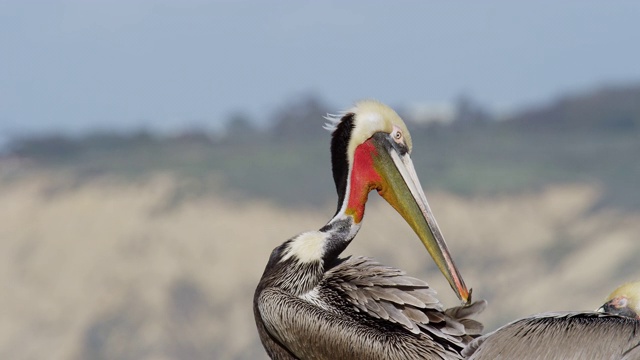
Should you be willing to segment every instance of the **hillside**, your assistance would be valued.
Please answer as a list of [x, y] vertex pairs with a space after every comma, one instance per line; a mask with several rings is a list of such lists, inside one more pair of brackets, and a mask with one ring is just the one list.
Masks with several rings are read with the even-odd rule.
[[[297, 232], [320, 227], [332, 213], [333, 204], [322, 205], [316, 210], [285, 209], [269, 201], [230, 201], [212, 193], [168, 207], [180, 185], [173, 176], [156, 176], [145, 181], [126, 182], [106, 176], [69, 189], [66, 178], [45, 171], [11, 184], [4, 182], [0, 188], [0, 282], [6, 294], [0, 298], [3, 320], [0, 324], [0, 358], [15, 359], [266, 359], [255, 331], [251, 309], [252, 293], [272, 248]], [[638, 278], [637, 259], [640, 254], [640, 213], [592, 209], [601, 194], [596, 187], [582, 185], [554, 186], [521, 195], [470, 198], [426, 189], [430, 202], [468, 285], [474, 289], [474, 297], [487, 299], [490, 305], [481, 318], [489, 330], [512, 319], [540, 311], [596, 308], [616, 284]], [[446, 305], [456, 305], [456, 298], [411, 230], [389, 206], [374, 195], [360, 233], [346, 253], [372, 256], [429, 281]]]

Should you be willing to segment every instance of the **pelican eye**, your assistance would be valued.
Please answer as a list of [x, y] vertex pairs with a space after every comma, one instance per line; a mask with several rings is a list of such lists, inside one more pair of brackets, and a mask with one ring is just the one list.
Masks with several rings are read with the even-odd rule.
[[614, 306], [617, 308], [623, 308], [627, 306], [628, 304], [628, 300], [626, 297], [622, 296], [615, 299]]
[[397, 143], [402, 143], [403, 141], [403, 135], [401, 131], [402, 130], [396, 129], [392, 134], [392, 136]]

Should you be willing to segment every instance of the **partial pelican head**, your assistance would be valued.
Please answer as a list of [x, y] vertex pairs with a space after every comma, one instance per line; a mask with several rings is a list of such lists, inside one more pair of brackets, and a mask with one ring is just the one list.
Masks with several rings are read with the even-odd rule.
[[610, 294], [605, 303], [597, 311], [610, 313], [633, 318], [640, 320], [640, 282], [635, 282], [631, 283], [628, 283], [619, 287]]

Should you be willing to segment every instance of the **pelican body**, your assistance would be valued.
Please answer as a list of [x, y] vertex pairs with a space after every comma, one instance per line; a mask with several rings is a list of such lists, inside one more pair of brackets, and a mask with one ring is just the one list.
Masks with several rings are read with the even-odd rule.
[[480, 360], [489, 359], [493, 360], [502, 359], [543, 359], [556, 360], [575, 359], [640, 360], [640, 305], [640, 283], [632, 283], [619, 288], [611, 294], [604, 305], [594, 312], [567, 312], [545, 313], [518, 320], [506, 325], [491, 333], [474, 340], [462, 351], [468, 359]]
[[[260, 338], [269, 356], [275, 359], [459, 359], [462, 348], [483, 329], [472, 317], [484, 308], [485, 301], [470, 304], [470, 295], [453, 261], [429, 207], [410, 159], [411, 139], [405, 125], [395, 112], [383, 104], [373, 101], [362, 101], [341, 117], [330, 117], [332, 171], [338, 195], [338, 210], [325, 226], [316, 231], [304, 232], [288, 240], [273, 250], [254, 295], [254, 314]], [[435, 293], [424, 281], [408, 276], [401, 270], [383, 265], [367, 257], [339, 257], [356, 235], [360, 228], [368, 193], [374, 189], [400, 213], [417, 234], [464, 305], [446, 310], [436, 298]]]

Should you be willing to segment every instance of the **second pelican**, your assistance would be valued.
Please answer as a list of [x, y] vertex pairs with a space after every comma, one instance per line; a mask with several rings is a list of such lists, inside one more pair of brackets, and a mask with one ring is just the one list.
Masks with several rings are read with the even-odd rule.
[[535, 359], [556, 360], [581, 359], [640, 360], [640, 287], [640, 282], [623, 285], [614, 291], [597, 311], [544, 313], [518, 320], [504, 326], [493, 332], [474, 340], [462, 353], [472, 360], [518, 359], [523, 360]]

